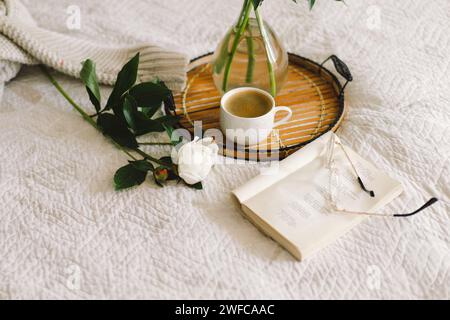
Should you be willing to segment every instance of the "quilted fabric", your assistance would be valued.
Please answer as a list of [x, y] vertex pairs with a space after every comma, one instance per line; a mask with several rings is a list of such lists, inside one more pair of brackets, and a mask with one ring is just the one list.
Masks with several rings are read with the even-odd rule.
[[[0, 115], [0, 299], [118, 299], [122, 298], [251, 299], [329, 299], [450, 298], [450, 237], [449, 233], [450, 169], [450, 3], [445, 0], [363, 1], [347, 0], [346, 5], [321, 0], [311, 14], [304, 4], [269, 0], [264, 3], [264, 15], [292, 52], [320, 61], [334, 53], [348, 63], [356, 79], [348, 89], [349, 114], [340, 132], [342, 139], [362, 155], [403, 183], [407, 191], [385, 211], [402, 213], [416, 208], [434, 194], [445, 200], [422, 215], [409, 219], [370, 219], [309, 260], [299, 263], [275, 243], [261, 234], [243, 217], [229, 192], [259, 173], [259, 164], [218, 164], [206, 183], [206, 191], [196, 192], [177, 185], [159, 189], [150, 184], [117, 194], [112, 187], [113, 172], [127, 161], [125, 157], [85, 123], [55, 91], [38, 69], [29, 67], [5, 87]], [[67, 30], [69, 0], [25, 1], [26, 5], [41, 26], [99, 42], [128, 44], [145, 41], [180, 50], [194, 57], [213, 50], [227, 28], [238, 16], [240, 0], [151, 0], [117, 1], [77, 1], [82, 13], [81, 30]], [[84, 106], [90, 105], [80, 81], [59, 76], [64, 87]], [[168, 154], [165, 148], [151, 148], [150, 153]]]

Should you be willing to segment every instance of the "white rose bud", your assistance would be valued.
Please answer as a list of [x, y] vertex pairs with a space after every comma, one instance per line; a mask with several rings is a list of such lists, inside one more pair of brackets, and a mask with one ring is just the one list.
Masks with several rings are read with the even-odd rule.
[[180, 177], [189, 185], [194, 185], [205, 180], [209, 174], [213, 166], [216, 162], [219, 150], [217, 145], [212, 138], [207, 138], [200, 140], [197, 136], [193, 141], [182, 146], [178, 151], [175, 148], [172, 153], [172, 159], [175, 164], [178, 164], [178, 172]]

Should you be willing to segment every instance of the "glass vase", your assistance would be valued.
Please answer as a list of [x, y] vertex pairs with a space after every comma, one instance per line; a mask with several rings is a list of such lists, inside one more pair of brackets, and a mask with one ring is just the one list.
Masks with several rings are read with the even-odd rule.
[[262, 89], [270, 93], [274, 96], [281, 90], [287, 78], [288, 70], [288, 55], [283, 45], [271, 27], [262, 20], [259, 10], [254, 10], [251, 0], [245, 0], [243, 9], [238, 21], [228, 32], [218, 46], [213, 59], [213, 76], [214, 82], [219, 91], [223, 94], [232, 89], [240, 87], [254, 87]]

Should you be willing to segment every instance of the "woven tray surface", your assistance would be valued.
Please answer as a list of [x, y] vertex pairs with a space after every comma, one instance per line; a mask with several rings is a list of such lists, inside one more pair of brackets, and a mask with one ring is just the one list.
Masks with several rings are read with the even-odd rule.
[[[223, 155], [239, 159], [252, 160], [259, 160], [282, 159], [331, 130], [336, 131], [339, 127], [345, 114], [345, 105], [343, 97], [339, 97], [341, 86], [338, 80], [331, 72], [312, 61], [290, 53], [289, 58], [290, 63], [289, 68], [288, 79], [283, 89], [276, 98], [277, 106], [289, 106], [293, 111], [294, 115], [288, 123], [277, 128], [268, 140], [258, 145], [246, 148], [237, 146], [227, 148], [224, 143], [219, 143]], [[181, 117], [181, 126], [191, 132], [194, 132], [194, 123], [201, 121], [203, 130], [220, 129], [220, 105], [221, 95], [214, 85], [212, 77], [211, 55], [206, 55], [191, 62], [188, 74], [188, 84], [185, 91], [175, 96], [175, 114]], [[277, 120], [283, 117], [285, 113], [280, 113]]]

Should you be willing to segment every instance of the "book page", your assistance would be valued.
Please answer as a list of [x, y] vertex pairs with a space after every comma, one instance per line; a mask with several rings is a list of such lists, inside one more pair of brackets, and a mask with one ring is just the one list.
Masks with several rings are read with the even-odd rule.
[[311, 143], [279, 163], [279, 168], [276, 174], [266, 175], [261, 175], [256, 177], [241, 187], [232, 192], [236, 196], [240, 203], [244, 203], [249, 199], [266, 189], [277, 182], [287, 177], [302, 167], [318, 158], [321, 155], [327, 152], [327, 147], [331, 140], [332, 136], [330, 132]]

